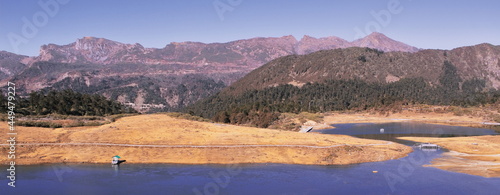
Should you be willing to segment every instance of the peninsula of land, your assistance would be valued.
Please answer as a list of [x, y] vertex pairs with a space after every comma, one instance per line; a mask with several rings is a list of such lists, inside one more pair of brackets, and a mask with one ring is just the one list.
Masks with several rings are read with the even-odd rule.
[[[110, 163], [113, 156], [119, 155], [128, 163], [166, 163], [201, 164], [260, 163], [309, 164], [319, 165], [348, 164], [390, 160], [403, 157], [412, 151], [411, 147], [391, 142], [356, 138], [343, 135], [328, 135], [264, 129], [195, 121], [174, 118], [164, 114], [151, 114], [126, 117], [119, 119], [115, 122], [97, 127], [48, 128], [26, 127], [17, 127], [18, 134], [16, 145], [16, 165], [23, 165], [53, 163]], [[11, 161], [5, 155], [0, 155], [0, 163], [5, 164]], [[1, 144], [2, 152], [7, 155], [9, 148], [8, 144]], [[6, 134], [0, 136], [0, 139], [8, 139]], [[1, 123], [2, 128], [6, 130], [7, 124]]]

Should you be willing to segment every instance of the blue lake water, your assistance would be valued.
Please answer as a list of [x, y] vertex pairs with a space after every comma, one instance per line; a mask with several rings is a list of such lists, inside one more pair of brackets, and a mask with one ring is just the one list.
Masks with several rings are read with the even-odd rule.
[[[266, 164], [206, 165], [148, 164], [123, 164], [119, 166], [107, 165], [63, 164], [28, 166], [18, 166], [16, 188], [9, 187], [4, 175], [0, 181], [0, 194], [186, 194], [500, 194], [500, 178], [487, 178], [452, 172], [421, 166], [429, 163], [432, 159], [440, 156], [443, 151], [422, 151], [417, 149], [405, 158], [380, 162], [366, 163], [344, 166], [325, 166]], [[346, 134], [375, 139], [395, 140], [392, 135], [458, 136], [496, 134], [493, 130], [410, 123], [389, 123], [387, 124], [353, 124], [337, 125], [336, 129], [320, 131], [324, 133]], [[411, 142], [396, 141], [411, 145]], [[384, 132], [379, 132], [382, 127]], [[8, 167], [3, 166], [4, 171]]]

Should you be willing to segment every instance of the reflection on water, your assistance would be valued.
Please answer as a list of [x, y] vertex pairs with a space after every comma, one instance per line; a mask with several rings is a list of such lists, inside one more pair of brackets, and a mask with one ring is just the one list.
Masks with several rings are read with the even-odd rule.
[[439, 148], [417, 148], [420, 150], [426, 152], [436, 152], [441, 149]]
[[[398, 122], [394, 123], [384, 123], [376, 124], [372, 123], [352, 124], [340, 124], [334, 125], [335, 128], [323, 130], [317, 130], [323, 133], [330, 134], [358, 135], [366, 135], [370, 134], [374, 135], [387, 134], [419, 134], [432, 135], [433, 137], [454, 136], [465, 136], [484, 135], [488, 135], [497, 134], [494, 130], [477, 128], [467, 127], [451, 126], [441, 125], [427, 124], [408, 122]], [[383, 133], [380, 132], [380, 129], [384, 129]]]
[[[416, 150], [404, 158], [387, 161], [340, 166], [320, 166], [298, 165], [268, 164], [246, 164], [230, 165], [238, 168], [239, 172], [233, 174], [229, 174], [227, 165], [187, 165], [165, 164], [124, 164], [112, 167], [108, 164], [94, 165], [81, 164], [77, 165], [53, 165], [18, 166], [18, 182], [15, 189], [10, 188], [6, 185], [7, 181], [4, 177], [0, 178], [0, 194], [136, 194], [273, 194], [468, 194], [497, 194], [500, 190], [500, 178], [487, 178], [445, 171], [421, 166], [429, 163], [432, 159], [441, 155], [442, 150], [432, 151]], [[325, 130], [325, 133], [338, 133], [352, 135], [365, 138], [389, 140], [411, 145], [415, 143], [397, 140], [393, 137], [404, 136], [450, 136], [495, 134], [491, 130], [460, 127], [406, 123], [391, 123], [387, 124], [355, 124], [337, 125], [337, 129]], [[53, 170], [53, 166], [60, 167]], [[383, 128], [384, 132], [379, 131]]]
[[115, 174], [114, 175], [115, 177], [118, 176], [119, 171], [120, 167], [120, 165], [111, 165], [113, 169]]

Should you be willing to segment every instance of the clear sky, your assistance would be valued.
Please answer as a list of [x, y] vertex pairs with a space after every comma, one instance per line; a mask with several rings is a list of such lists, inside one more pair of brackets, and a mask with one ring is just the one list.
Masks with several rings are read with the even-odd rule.
[[306, 34], [314, 37], [337, 36], [351, 41], [373, 31], [378, 31], [396, 40], [421, 48], [448, 49], [487, 42], [500, 46], [500, 1], [496, 0], [330, 0], [175, 0], [15, 0], [0, 0], [0, 50], [33, 56], [38, 55], [40, 46], [47, 43], [68, 44], [85, 36], [99, 37], [125, 43], [139, 43], [146, 47], [161, 48], [171, 42], [196, 41], [208, 43], [215, 42], [225, 42], [256, 37], [276, 37], [292, 35], [299, 39]]

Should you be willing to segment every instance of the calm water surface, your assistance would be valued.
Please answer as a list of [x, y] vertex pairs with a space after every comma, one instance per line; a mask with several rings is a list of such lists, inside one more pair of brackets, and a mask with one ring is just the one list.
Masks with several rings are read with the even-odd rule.
[[[380, 162], [343, 166], [319, 166], [268, 164], [206, 165], [142, 164], [123, 164], [118, 167], [110, 165], [69, 165], [65, 164], [28, 166], [18, 166], [16, 189], [8, 188], [5, 176], [1, 177], [0, 184], [0, 194], [186, 194], [500, 194], [500, 178], [488, 178], [444, 171], [434, 168], [422, 167], [423, 164], [428, 164], [432, 159], [440, 156], [443, 151], [422, 151], [417, 149], [405, 158]], [[336, 125], [337, 129], [323, 130], [322, 133], [339, 134], [346, 134], [365, 138], [391, 140], [410, 145], [414, 143], [396, 140], [393, 136], [462, 136], [496, 134], [493, 130], [410, 123], [388, 123], [386, 124], [346, 124]], [[382, 127], [384, 132], [379, 132]], [[2, 167], [3, 171], [8, 167]], [[7, 171], [1, 172], [6, 175]]]

